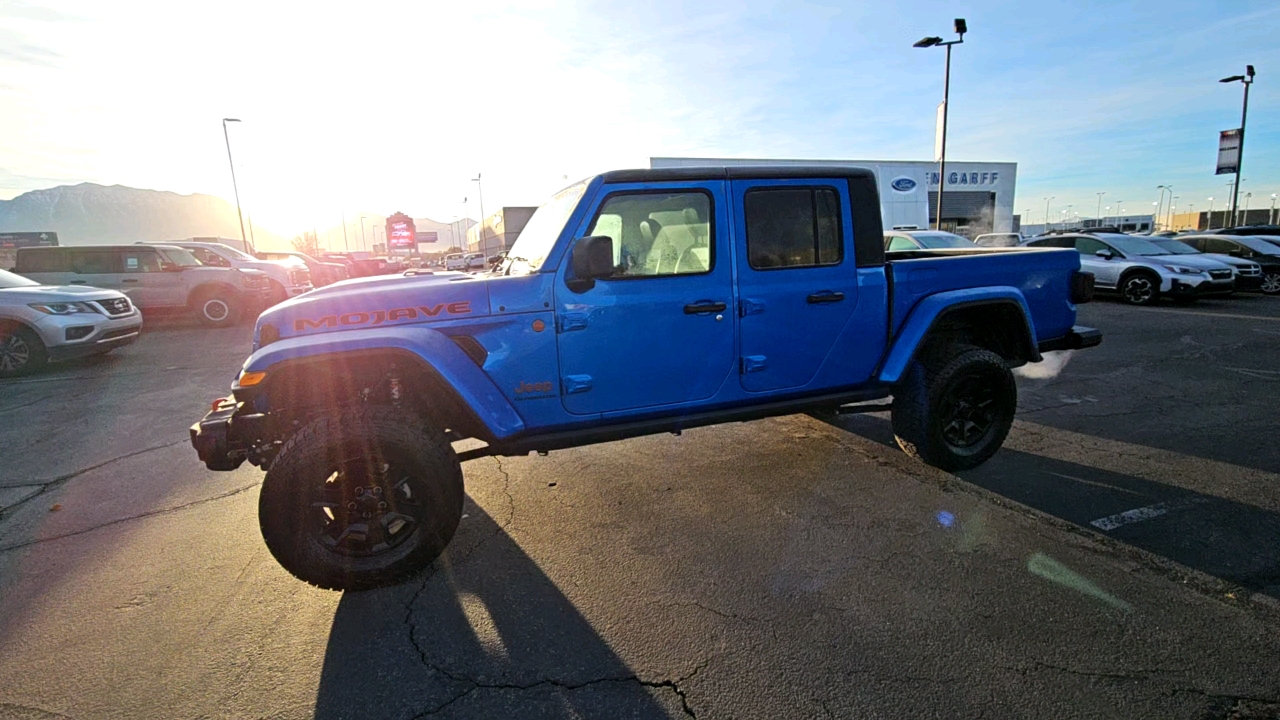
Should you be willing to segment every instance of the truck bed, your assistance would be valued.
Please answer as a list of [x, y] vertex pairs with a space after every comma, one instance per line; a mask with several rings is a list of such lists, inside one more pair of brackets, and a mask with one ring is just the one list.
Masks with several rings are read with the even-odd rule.
[[1017, 289], [1025, 297], [1036, 341], [1059, 337], [1071, 331], [1076, 307], [1070, 302], [1071, 274], [1080, 268], [1079, 254], [1072, 249], [1015, 247], [897, 251], [886, 253], [886, 272], [890, 285], [890, 336], [895, 337], [921, 298], [937, 293], [987, 287], [1005, 287]]

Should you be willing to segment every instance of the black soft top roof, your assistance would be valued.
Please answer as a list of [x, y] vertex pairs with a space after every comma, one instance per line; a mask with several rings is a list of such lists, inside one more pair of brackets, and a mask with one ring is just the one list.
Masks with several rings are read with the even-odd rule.
[[683, 181], [700, 180], [814, 178], [874, 179], [874, 174], [870, 169], [850, 166], [794, 166], [767, 165], [763, 166], [717, 166], [615, 170], [603, 173], [601, 177], [607, 182]]

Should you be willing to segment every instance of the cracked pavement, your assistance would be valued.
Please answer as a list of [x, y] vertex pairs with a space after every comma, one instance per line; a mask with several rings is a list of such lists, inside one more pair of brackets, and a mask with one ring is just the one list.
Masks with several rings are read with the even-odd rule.
[[[825, 419], [798, 416], [719, 426], [520, 458], [481, 458], [464, 464], [468, 495], [459, 532], [439, 563], [407, 583], [370, 592], [338, 594], [317, 590], [286, 575], [268, 554], [256, 531], [257, 469], [206, 472], [185, 443], [186, 428], [226, 387], [248, 344], [249, 328], [210, 332], [176, 323], [153, 326], [140, 342], [106, 361], [67, 365], [20, 383], [0, 383], [0, 487], [28, 494], [0, 513], [0, 718], [457, 718], [1106, 717], [1215, 718], [1280, 716], [1280, 614], [1264, 583], [1280, 548], [1267, 523], [1279, 510], [1276, 444], [1250, 434], [1276, 399], [1274, 383], [1230, 370], [1275, 351], [1280, 335], [1252, 332], [1250, 322], [1131, 309], [1104, 302], [1084, 308], [1081, 321], [1106, 331], [1104, 346], [1072, 358], [1060, 379], [1019, 381], [1026, 414], [991, 464], [960, 478], [916, 464], [889, 445], [882, 416]], [[1181, 511], [1104, 534], [1088, 529], [1089, 520], [1167, 497], [1206, 498]], [[1274, 300], [1244, 298], [1195, 309], [1280, 315]], [[1146, 405], [1160, 411], [1136, 423]]]

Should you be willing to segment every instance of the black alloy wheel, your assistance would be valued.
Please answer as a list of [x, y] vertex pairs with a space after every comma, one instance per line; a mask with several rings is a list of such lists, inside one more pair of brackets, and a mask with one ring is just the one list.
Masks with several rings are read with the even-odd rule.
[[1122, 286], [1121, 293], [1123, 298], [1126, 303], [1137, 305], [1148, 305], [1154, 303], [1158, 295], [1158, 287], [1149, 275], [1137, 274], [1126, 278]]

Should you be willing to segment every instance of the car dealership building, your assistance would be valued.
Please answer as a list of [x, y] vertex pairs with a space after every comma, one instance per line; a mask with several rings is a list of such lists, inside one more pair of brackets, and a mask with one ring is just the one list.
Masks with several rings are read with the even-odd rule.
[[[938, 187], [941, 180], [936, 162], [922, 161], [832, 160], [784, 160], [656, 157], [649, 160], [652, 168], [761, 165], [859, 167], [871, 169], [877, 174], [884, 229], [911, 227], [930, 228], [936, 215]], [[1012, 232], [1016, 230], [1013, 213], [1017, 163], [947, 161], [944, 195], [942, 229], [972, 237], [985, 232]]]

